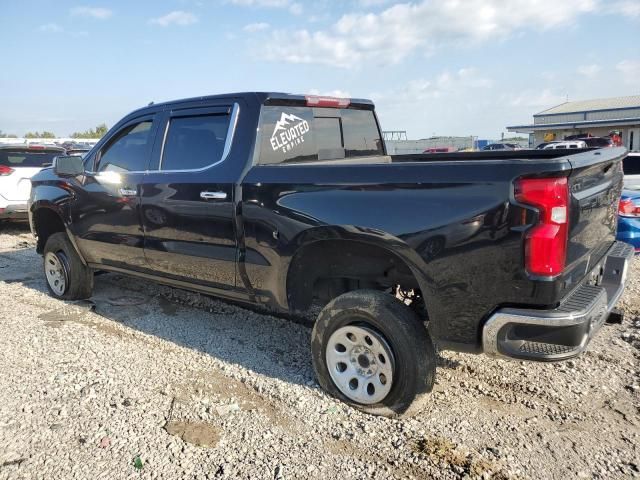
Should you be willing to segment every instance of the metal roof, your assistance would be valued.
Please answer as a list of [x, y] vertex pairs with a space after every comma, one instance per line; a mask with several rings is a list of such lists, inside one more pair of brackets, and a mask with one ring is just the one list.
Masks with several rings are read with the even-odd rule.
[[507, 126], [507, 131], [514, 132], [529, 133], [535, 131], [553, 130], [576, 129], [586, 127], [609, 126], [613, 127], [631, 125], [640, 125], [640, 117], [635, 118], [604, 120], [580, 121], [574, 121], [558, 123], [521, 125]]
[[567, 102], [561, 104], [538, 113], [534, 116], [586, 112], [593, 111], [610, 110], [634, 108], [640, 108], [640, 95], [617, 97], [609, 98]]

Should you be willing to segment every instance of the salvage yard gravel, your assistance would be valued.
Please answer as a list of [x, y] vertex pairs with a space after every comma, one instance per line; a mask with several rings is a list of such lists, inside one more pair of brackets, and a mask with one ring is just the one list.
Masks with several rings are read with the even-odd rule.
[[310, 325], [253, 311], [203, 296], [113, 274], [97, 275], [91, 301], [65, 303], [47, 296], [40, 258], [35, 252], [33, 238], [25, 226], [2, 226], [0, 238], [0, 479], [180, 479], [244, 478], [248, 479], [491, 478], [507, 479], [640, 478], [640, 258], [633, 260], [630, 283], [619, 305], [625, 315], [622, 325], [605, 325], [584, 355], [566, 362], [549, 364], [489, 359], [485, 356], [439, 352], [436, 385], [425, 410], [412, 418], [390, 419], [364, 414], [324, 394], [314, 379], [309, 353]]

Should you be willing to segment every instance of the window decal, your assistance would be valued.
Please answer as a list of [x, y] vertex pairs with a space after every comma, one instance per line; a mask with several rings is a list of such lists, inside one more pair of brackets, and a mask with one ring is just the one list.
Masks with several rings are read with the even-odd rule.
[[285, 153], [304, 142], [304, 136], [309, 130], [309, 123], [305, 120], [295, 115], [282, 112], [280, 119], [277, 121], [270, 141], [273, 151], [281, 151]]

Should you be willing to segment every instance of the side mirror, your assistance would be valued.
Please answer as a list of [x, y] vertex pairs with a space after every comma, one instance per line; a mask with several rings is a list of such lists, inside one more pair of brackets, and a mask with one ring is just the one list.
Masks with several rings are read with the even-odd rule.
[[80, 156], [71, 155], [73, 156], [58, 156], [53, 159], [53, 169], [56, 174], [60, 176], [76, 176], [84, 174], [85, 171], [84, 166], [84, 159]]

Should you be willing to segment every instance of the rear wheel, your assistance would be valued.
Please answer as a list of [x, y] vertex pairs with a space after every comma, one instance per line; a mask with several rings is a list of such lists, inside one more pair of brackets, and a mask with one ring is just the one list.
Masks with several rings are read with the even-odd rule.
[[86, 299], [92, 295], [93, 287], [93, 271], [84, 265], [65, 233], [59, 232], [51, 235], [47, 240], [43, 253], [44, 260], [43, 262], [45, 277], [50, 294], [57, 298], [68, 300]]
[[362, 290], [347, 293], [336, 298], [322, 310], [314, 327], [312, 338], [312, 351], [314, 368], [320, 385], [333, 396], [365, 412], [384, 416], [411, 415], [420, 410], [425, 397], [432, 389], [435, 377], [436, 356], [434, 347], [427, 330], [415, 313], [392, 296], [383, 292]]

